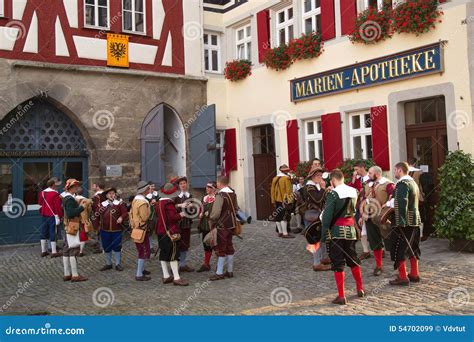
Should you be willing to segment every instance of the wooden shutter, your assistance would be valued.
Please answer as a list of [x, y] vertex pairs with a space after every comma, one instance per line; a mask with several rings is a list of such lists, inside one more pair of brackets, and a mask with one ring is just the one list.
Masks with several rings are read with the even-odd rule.
[[334, 0], [321, 0], [321, 16], [322, 38], [324, 41], [329, 40], [335, 38], [335, 11]]
[[371, 107], [372, 140], [373, 156], [374, 162], [384, 170], [390, 170], [389, 146], [387, 116], [387, 106]]
[[340, 0], [340, 4], [341, 26], [341, 35], [348, 35], [352, 30], [354, 26], [355, 20], [357, 16], [357, 9], [356, 0]]
[[295, 170], [297, 165], [299, 162], [299, 149], [298, 128], [298, 124], [296, 119], [287, 121], [286, 129], [287, 133], [287, 137], [288, 157], [289, 167], [293, 170]]
[[225, 130], [224, 143], [224, 167], [225, 169], [223, 174], [228, 175], [230, 171], [237, 170], [237, 153], [236, 134], [236, 130], [237, 129], [234, 128]]
[[321, 120], [322, 128], [323, 143], [324, 159], [324, 165], [326, 169], [331, 170], [337, 167], [343, 162], [343, 158], [342, 135], [340, 113], [336, 113], [328, 114], [322, 116]]
[[267, 9], [257, 13], [257, 26], [258, 48], [258, 57], [259, 63], [263, 63], [263, 58], [266, 51], [270, 46], [270, 19], [269, 10]]

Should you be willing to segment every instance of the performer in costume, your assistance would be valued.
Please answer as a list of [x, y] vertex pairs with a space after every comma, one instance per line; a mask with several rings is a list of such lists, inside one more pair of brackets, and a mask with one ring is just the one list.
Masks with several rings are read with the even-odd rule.
[[[204, 240], [204, 238], [210, 230], [210, 222], [209, 218], [215, 198], [217, 187], [216, 182], [209, 182], [206, 186], [206, 194], [202, 200], [202, 211], [200, 214], [200, 219], [198, 229], [201, 234], [202, 240]], [[212, 247], [211, 247], [203, 243], [204, 253], [204, 261], [200, 268], [196, 272], [201, 272], [210, 271], [210, 261], [212, 254]]]
[[[63, 255], [64, 276], [62, 280], [66, 281], [79, 282], [88, 280], [88, 278], [78, 273], [77, 260], [76, 258], [79, 253], [79, 231], [74, 235], [68, 234], [66, 229], [66, 236], [64, 240]], [[79, 205], [74, 196], [79, 187], [79, 181], [75, 179], [68, 179], [65, 184], [64, 207], [65, 226], [66, 228], [71, 220], [79, 220], [81, 214], [84, 209], [81, 205]]]
[[[407, 285], [411, 282], [420, 282], [418, 267], [418, 262], [420, 255], [420, 215], [418, 207], [419, 203], [419, 190], [417, 185], [413, 178], [408, 175], [409, 167], [406, 162], [401, 162], [395, 165], [395, 176], [397, 181], [393, 198], [395, 213], [395, 226], [392, 235], [392, 241], [391, 258], [394, 263], [394, 268], [399, 270], [399, 276], [394, 280], [390, 281], [390, 285]], [[406, 262], [407, 255], [409, 257], [411, 269], [407, 277]]]
[[150, 245], [148, 223], [150, 216], [150, 211], [151, 211], [149, 202], [146, 198], [146, 196], [150, 191], [149, 183], [144, 181], [140, 181], [137, 186], [137, 194], [132, 202], [132, 205], [130, 215], [131, 227], [142, 227], [146, 230], [145, 237], [142, 243], [135, 243], [138, 253], [137, 270], [135, 279], [138, 281], [148, 281], [152, 279], [148, 276], [151, 272], [145, 270], [145, 260], [149, 259], [151, 255]]
[[188, 181], [186, 177], [180, 177], [175, 181], [179, 189], [179, 193], [174, 199], [175, 205], [179, 213], [184, 213], [185, 215], [180, 223], [181, 238], [178, 245], [179, 245], [180, 256], [179, 263], [180, 272], [194, 272], [194, 268], [187, 265], [187, 255], [190, 245], [190, 241], [192, 222], [193, 222], [192, 218], [193, 214], [188, 211], [189, 206], [194, 208], [192, 201], [192, 196], [189, 191], [189, 186]]
[[331, 172], [330, 177], [331, 183], [333, 190], [329, 192], [326, 198], [326, 204], [322, 216], [322, 233], [321, 241], [329, 243], [329, 253], [338, 291], [338, 295], [331, 303], [342, 305], [347, 303], [344, 286], [345, 275], [344, 270], [345, 265], [349, 266], [356, 284], [358, 297], [364, 297], [365, 293], [363, 287], [360, 263], [355, 250], [356, 238], [356, 231], [354, 226], [355, 204], [357, 196], [357, 190], [344, 184], [344, 176], [341, 170], [336, 169]]
[[[156, 214], [157, 212], [156, 231], [158, 236], [159, 248], [159, 261], [160, 259], [163, 275], [162, 283], [167, 284], [172, 283], [177, 286], [186, 286], [190, 284], [186, 281], [179, 276], [179, 266], [178, 261], [180, 257], [179, 244], [179, 240], [181, 232], [179, 227], [179, 223], [185, 214], [184, 212], [178, 213], [173, 199], [178, 193], [176, 186], [171, 183], [166, 183], [160, 191], [160, 198], [155, 204]], [[172, 275], [169, 272], [169, 266], [171, 267]]]
[[[212, 281], [222, 280], [226, 277], [233, 278], [234, 258], [234, 254], [235, 252], [232, 239], [237, 222], [236, 211], [238, 207], [237, 198], [235, 192], [230, 188], [228, 178], [224, 176], [219, 176], [217, 180], [217, 185], [218, 191], [210, 215], [211, 224], [213, 229], [217, 229], [217, 245], [215, 249], [218, 258], [216, 274], [212, 276], [208, 279]], [[227, 264], [227, 270], [224, 274], [224, 265]]]
[[149, 227], [148, 229], [150, 233], [150, 246], [152, 253], [154, 253], [159, 249], [158, 242], [157, 240], [157, 245], [152, 248], [152, 238], [151, 240], [152, 235], [155, 230], [157, 219], [156, 215], [156, 211], [152, 208], [154, 208], [156, 203], [159, 198], [159, 194], [156, 190], [156, 188], [155, 184], [151, 183], [149, 183], [150, 188], [150, 192], [146, 195], [146, 199], [149, 201], [151, 210], [150, 211], [150, 217], [148, 221], [148, 225]]
[[293, 203], [293, 191], [291, 180], [288, 174], [290, 171], [289, 166], [285, 165], [280, 166], [279, 171], [272, 181], [271, 190], [271, 199], [272, 203], [275, 207], [276, 216], [274, 220], [276, 224], [278, 232], [278, 236], [282, 238], [294, 238], [294, 236], [288, 233], [288, 223], [290, 214], [285, 207]]
[[99, 234], [100, 226], [100, 214], [99, 210], [102, 202], [106, 200], [105, 196], [103, 196], [103, 192], [105, 188], [105, 184], [101, 182], [92, 185], [93, 196], [91, 197], [92, 201], [92, 215], [91, 219], [94, 230], [94, 234], [90, 234], [96, 239], [97, 243], [95, 243], [95, 249], [94, 253], [102, 253], [102, 247], [100, 241], [100, 232]]
[[47, 181], [47, 188], [39, 194], [38, 204], [40, 205], [40, 213], [42, 217], [42, 223], [40, 227], [41, 236], [40, 240], [41, 246], [41, 257], [46, 257], [49, 253], [47, 252], [48, 244], [48, 238], [51, 245], [51, 258], [55, 258], [61, 256], [61, 253], [57, 253], [57, 245], [56, 228], [61, 222], [63, 215], [62, 200], [56, 189], [62, 183], [58, 179], [53, 177]]
[[370, 246], [373, 252], [375, 258], [376, 266], [373, 272], [373, 276], [379, 276], [383, 271], [383, 258], [384, 238], [382, 234], [380, 226], [375, 223], [375, 216], [380, 215], [382, 207], [388, 200], [392, 194], [394, 187], [394, 183], [386, 178], [382, 176], [382, 170], [379, 166], [374, 166], [369, 169], [369, 175], [370, 181], [365, 184], [364, 191], [365, 197], [363, 201], [361, 201], [360, 211], [359, 226], [365, 225], [367, 228], [367, 234]]
[[116, 199], [116, 194], [117, 192], [115, 188], [111, 188], [103, 192], [103, 194], [107, 199], [101, 203], [100, 214], [100, 233], [102, 245], [105, 254], [106, 264], [99, 271], [104, 271], [112, 269], [112, 253], [115, 261], [115, 269], [118, 271], [123, 271], [121, 264], [122, 234], [124, 220], [127, 218], [128, 214], [124, 201]]
[[303, 223], [302, 208], [304, 205], [303, 190], [305, 186], [305, 177], [298, 177], [298, 181], [297, 183], [293, 185], [293, 196], [295, 200], [296, 204], [295, 205], [295, 217], [297, 225], [297, 227], [294, 231], [294, 233], [299, 233], [303, 231], [304, 227]]
[[[303, 191], [304, 195], [304, 199], [306, 206], [306, 210], [317, 210], [320, 214], [323, 210], [326, 194], [326, 183], [322, 177], [324, 170], [317, 166], [313, 166], [307, 175], [309, 179], [306, 184]], [[313, 271], [328, 271], [332, 268], [329, 265], [330, 261], [327, 255], [327, 250], [325, 242], [320, 242], [319, 248], [313, 253], [314, 260], [313, 261]], [[320, 217], [316, 217], [316, 222], [306, 222], [306, 225], [314, 224], [321, 225]]]

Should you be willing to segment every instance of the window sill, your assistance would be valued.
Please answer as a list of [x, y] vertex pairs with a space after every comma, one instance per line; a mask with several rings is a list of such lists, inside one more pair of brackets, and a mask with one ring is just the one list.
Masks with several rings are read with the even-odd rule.
[[92, 30], [105, 31], [109, 31], [111, 30], [110, 27], [106, 27], [94, 26], [84, 25], [83, 28], [86, 29]]
[[144, 32], [133, 31], [129, 31], [123, 30], [122, 32], [123, 34], [134, 35], [142, 37], [148, 37], [148, 35]]

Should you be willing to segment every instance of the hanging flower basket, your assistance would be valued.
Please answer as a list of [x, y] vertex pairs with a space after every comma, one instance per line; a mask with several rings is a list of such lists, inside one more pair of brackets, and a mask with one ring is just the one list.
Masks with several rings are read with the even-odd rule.
[[263, 62], [267, 67], [276, 70], [284, 70], [288, 68], [292, 64], [292, 60], [288, 53], [288, 47], [285, 45], [283, 45], [272, 49], [268, 49], [265, 53], [264, 57]]
[[321, 55], [323, 51], [323, 44], [321, 34], [313, 32], [309, 34], [304, 34], [299, 38], [291, 40], [288, 45], [288, 54], [292, 61], [298, 60], [315, 58]]
[[391, 8], [387, 7], [380, 11], [374, 7], [369, 7], [368, 9], [360, 13], [356, 19], [353, 30], [350, 34], [349, 39], [354, 43], [360, 43], [368, 45], [377, 43], [392, 37], [393, 35], [393, 29], [391, 23]]
[[438, 0], [407, 0], [407, 2], [403, 3], [396, 7], [392, 14], [394, 30], [400, 33], [413, 33], [418, 36], [435, 28], [437, 22], [441, 22], [440, 18], [443, 14], [443, 12], [438, 10]]
[[226, 66], [224, 70], [225, 78], [233, 82], [242, 80], [251, 75], [251, 62], [248, 60], [235, 60], [226, 62]]

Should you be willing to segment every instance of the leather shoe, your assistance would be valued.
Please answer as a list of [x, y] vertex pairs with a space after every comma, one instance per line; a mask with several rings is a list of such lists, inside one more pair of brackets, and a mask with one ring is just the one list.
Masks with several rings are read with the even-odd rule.
[[330, 265], [331, 263], [331, 262], [330, 258], [325, 258], [321, 259], [321, 264], [326, 265]]
[[327, 271], [331, 270], [331, 266], [329, 265], [317, 264], [319, 265], [313, 265], [313, 271], [318, 272], [323, 271]]
[[151, 277], [149, 277], [144, 275], [140, 277], [136, 276], [135, 279], [137, 281], [147, 281], [151, 280]]
[[114, 267], [111, 265], [107, 265], [103, 266], [100, 270], [101, 272], [103, 271], [110, 270]]
[[167, 284], [172, 283], [174, 279], [173, 276], [171, 276], [167, 278], [163, 278], [162, 280], [163, 284]]
[[117, 271], [121, 271], [120, 272], [124, 270], [122, 266], [119, 264], [115, 266], [115, 270]]
[[189, 282], [181, 278], [177, 280], [172, 281], [174, 282], [172, 283], [176, 286], [188, 286], [189, 284]]
[[144, 270], [143, 271], [143, 275], [149, 275], [152, 273], [150, 271]]
[[361, 260], [363, 260], [368, 259], [372, 257], [370, 253], [371, 252], [365, 252], [363, 253], [359, 256], [360, 261]]
[[360, 299], [361, 298], [365, 297], [365, 291], [363, 290], [359, 290], [357, 291], [357, 295]]
[[281, 237], [279, 238], [283, 237], [283, 234], [282, 233], [278, 233], [278, 237]]
[[225, 272], [224, 275], [225, 277], [229, 278], [233, 278], [233, 272]]
[[45, 257], [49, 255], [49, 253], [47, 252], [42, 252], [41, 255], [41, 257]]
[[72, 277], [71, 275], [67, 276], [63, 276], [63, 281], [67, 282], [65, 281], [71, 281]]
[[374, 277], [375, 276], [379, 276], [383, 273], [383, 269], [378, 267], [376, 267], [373, 272]]
[[51, 258], [56, 258], [62, 256], [62, 253], [53, 253], [49, 256], [51, 256]]
[[410, 282], [408, 278], [404, 279], [397, 277], [396, 279], [389, 281], [390, 286], [391, 285], [402, 286], [408, 286]]
[[73, 277], [71, 278], [71, 282], [78, 282], [87, 281], [88, 279], [87, 277], [80, 275], [76, 276], [78, 277]]
[[203, 272], [210, 271], [210, 269], [211, 269], [209, 265], [207, 265], [203, 264], [197, 271], [198, 272]]
[[195, 271], [194, 268], [190, 267], [186, 265], [184, 266], [180, 266], [179, 268], [179, 272], [193, 272]]
[[342, 297], [342, 298], [338, 296], [331, 302], [334, 304], [342, 305], [346, 305], [347, 303], [347, 301], [346, 297]]
[[417, 283], [421, 281], [421, 278], [418, 276], [413, 276], [410, 274], [408, 274], [408, 278], [410, 282]]
[[216, 275], [212, 275], [209, 279], [211, 281], [224, 280], [225, 278], [225, 276], [223, 275], [214, 274]]
[[85, 254], [84, 253], [80, 253], [79, 252], [78, 257], [84, 257]]

